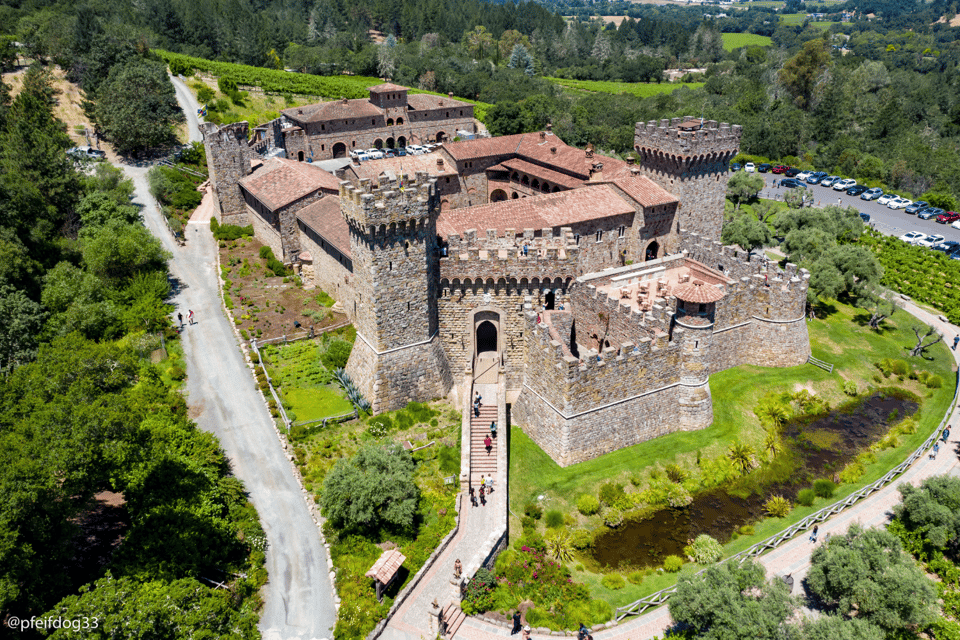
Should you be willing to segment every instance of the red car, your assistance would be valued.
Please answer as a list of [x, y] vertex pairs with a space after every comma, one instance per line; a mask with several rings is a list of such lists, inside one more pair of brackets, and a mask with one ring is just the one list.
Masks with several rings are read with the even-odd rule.
[[943, 224], [951, 223], [960, 220], [960, 213], [951, 211], [949, 211], [940, 215], [935, 218], [936, 222]]
[[772, 173], [777, 174], [783, 174], [790, 168], [789, 166], [781, 165], [777, 165], [772, 168]]

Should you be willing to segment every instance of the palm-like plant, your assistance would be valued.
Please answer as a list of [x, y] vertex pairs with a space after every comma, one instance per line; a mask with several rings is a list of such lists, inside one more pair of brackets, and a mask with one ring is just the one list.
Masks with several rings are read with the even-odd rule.
[[751, 446], [743, 443], [734, 443], [728, 450], [728, 457], [741, 475], [753, 468], [754, 464], [754, 452]]
[[770, 456], [772, 458], [776, 457], [782, 450], [782, 443], [779, 436], [773, 429], [768, 430], [764, 441], [764, 449]]
[[774, 495], [764, 505], [766, 512], [773, 517], [786, 517], [792, 509], [792, 503], [787, 499], [779, 495]]
[[569, 562], [572, 558], [572, 546], [568, 532], [565, 530], [558, 530], [548, 535], [546, 540], [547, 550], [550, 555], [560, 562]]

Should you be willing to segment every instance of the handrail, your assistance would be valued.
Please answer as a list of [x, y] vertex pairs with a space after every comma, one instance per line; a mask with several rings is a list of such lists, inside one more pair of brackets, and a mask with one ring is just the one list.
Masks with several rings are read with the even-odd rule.
[[807, 362], [822, 369], [831, 373], [834, 369], [834, 365], [814, 357], [811, 354], [808, 358]]
[[[808, 516], [784, 530], [718, 563], [737, 561], [741, 563], [749, 558], [757, 557], [769, 550], [776, 548], [810, 526], [821, 523], [881, 489], [905, 471], [930, 448], [939, 436], [950, 417], [960, 394], [960, 369], [956, 374], [954, 396], [940, 424], [919, 448], [914, 451], [908, 458], [887, 473], [883, 477], [840, 500]], [[616, 609], [615, 620], [618, 622], [629, 616], [638, 615], [667, 601], [678, 590], [675, 585]], [[706, 571], [705, 567], [694, 575], [699, 575]]]

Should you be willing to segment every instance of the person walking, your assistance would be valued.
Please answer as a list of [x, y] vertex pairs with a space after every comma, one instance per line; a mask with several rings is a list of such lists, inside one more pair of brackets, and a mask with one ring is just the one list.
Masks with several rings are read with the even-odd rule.
[[489, 435], [487, 435], [484, 440], [484, 444], [486, 451], [488, 455], [491, 453], [492, 449], [492, 440]]
[[818, 525], [815, 525], [809, 538], [811, 543], [816, 543], [818, 532]]
[[480, 484], [481, 488], [486, 488], [486, 479], [484, 474], [481, 474]]
[[191, 310], [189, 310], [188, 315], [189, 321], [192, 326], [194, 323], [194, 312]]
[[496, 438], [497, 436], [497, 425], [496, 421], [492, 421], [490, 426], [490, 430], [492, 437]]
[[942, 434], [942, 440], [945, 444], [946, 443], [948, 439], [950, 434], [950, 430], [951, 426], [949, 424], [944, 430]]
[[177, 316], [178, 318], [179, 326], [182, 327], [183, 325], [183, 316], [182, 312], [178, 312]]
[[933, 446], [932, 452], [930, 456], [929, 456], [931, 460], [935, 460], [937, 455], [939, 451], [939, 442], [935, 442]]
[[959, 343], [960, 345], [960, 335], [956, 335], [954, 339], [952, 348], [955, 352]]
[[481, 486], [479, 490], [479, 497], [480, 503], [483, 507], [486, 504], [485, 491], [484, 487]]
[[522, 628], [521, 617], [519, 610], [513, 614], [513, 627], [510, 635], [514, 635], [520, 632]]
[[454, 565], [454, 577], [457, 579], [461, 578], [462, 574], [462, 564], [459, 558], [456, 558]]
[[471, 504], [475, 507], [478, 506], [477, 498], [473, 487], [469, 487], [469, 495]]
[[586, 640], [587, 636], [589, 635], [589, 631], [581, 621], [578, 633], [578, 640]]

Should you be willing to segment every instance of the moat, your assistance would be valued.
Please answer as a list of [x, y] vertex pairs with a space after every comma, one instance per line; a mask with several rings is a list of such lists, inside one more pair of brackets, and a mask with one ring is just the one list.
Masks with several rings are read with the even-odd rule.
[[800, 490], [810, 486], [814, 479], [831, 476], [885, 434], [896, 421], [914, 414], [919, 406], [916, 402], [889, 395], [874, 394], [817, 417], [798, 417], [785, 424], [781, 432], [784, 450], [780, 456], [792, 460], [779, 475], [782, 479], [762, 484], [752, 494], [743, 487], [756, 486], [755, 476], [764, 470], [756, 471], [726, 486], [696, 494], [691, 504], [681, 508], [664, 508], [642, 519], [626, 520], [620, 528], [602, 531], [596, 538], [592, 557], [601, 565], [608, 567], [635, 567], [660, 566], [667, 555], [683, 555], [683, 548], [698, 535], [706, 533], [725, 544], [741, 526], [755, 522], [764, 516], [763, 504], [773, 495], [781, 495], [793, 501]]

